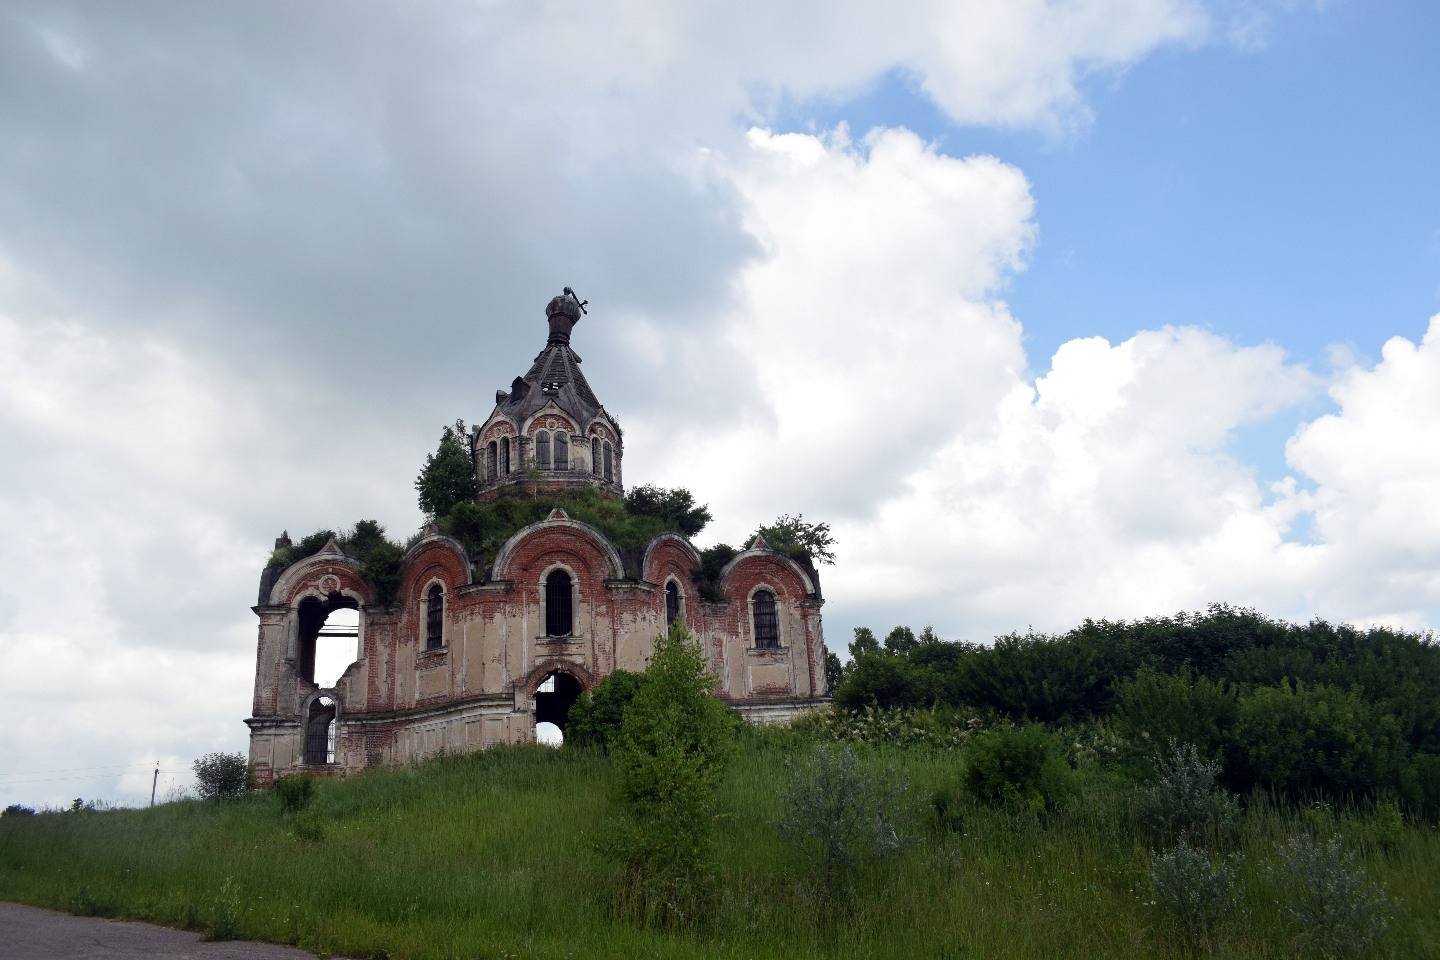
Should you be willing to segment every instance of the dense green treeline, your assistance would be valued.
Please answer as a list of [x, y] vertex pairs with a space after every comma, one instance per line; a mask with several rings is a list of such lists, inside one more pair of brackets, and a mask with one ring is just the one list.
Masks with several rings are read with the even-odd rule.
[[1440, 646], [1432, 637], [1378, 628], [1364, 630], [1317, 620], [1301, 625], [1272, 620], [1251, 610], [1214, 605], [1207, 612], [1133, 621], [1089, 621], [1061, 635], [1010, 634], [988, 646], [939, 640], [928, 628], [919, 635], [899, 626], [881, 642], [866, 628], [857, 629], [850, 664], [839, 676], [834, 698], [841, 709], [943, 707], [970, 708], [1010, 718], [1053, 723], [1096, 722], [1116, 734], [1137, 759], [1172, 739], [1193, 744], [1223, 764], [1226, 784], [1243, 793], [1260, 786], [1295, 796], [1395, 796], [1413, 813], [1434, 822], [1440, 815]]

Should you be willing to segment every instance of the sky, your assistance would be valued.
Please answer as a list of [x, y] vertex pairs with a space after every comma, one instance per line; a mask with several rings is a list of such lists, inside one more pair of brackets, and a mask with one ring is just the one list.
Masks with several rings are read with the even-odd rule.
[[1280, 617], [1429, 630], [1440, 620], [1440, 69], [1440, 6], [1379, 0], [954, 0], [944, 3], [385, 2], [93, 4], [12, 0], [0, 8], [0, 773], [0, 803], [147, 802], [157, 762], [160, 797], [184, 788], [195, 756], [245, 749], [255, 654], [254, 590], [274, 537], [375, 518], [402, 540], [422, 524], [412, 481], [446, 423], [479, 421], [544, 343], [544, 304], [568, 284], [591, 302], [573, 340], [595, 392], [626, 428], [626, 482], [688, 487], [716, 516], [698, 542], [737, 542], [782, 512], [832, 524], [838, 562], [823, 570], [826, 639], [842, 655], [855, 626], [932, 625], [942, 637], [982, 641], [1015, 630], [1063, 631], [1088, 617], [1140, 618], [1228, 602]]

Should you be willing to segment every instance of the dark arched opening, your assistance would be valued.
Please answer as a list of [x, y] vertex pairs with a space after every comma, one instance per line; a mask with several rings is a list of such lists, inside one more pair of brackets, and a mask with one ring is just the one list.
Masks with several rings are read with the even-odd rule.
[[678, 586], [674, 580], [669, 580], [665, 588], [666, 612], [666, 620], [667, 626], [680, 618], [680, 595]]
[[766, 590], [757, 590], [753, 596], [753, 619], [755, 634], [755, 644], [757, 648], [779, 648], [778, 616], [774, 594]]
[[569, 711], [582, 692], [581, 682], [571, 674], [561, 671], [555, 671], [548, 674], [538, 687], [535, 696], [535, 719], [537, 726], [542, 723], [552, 723], [563, 733], [567, 725]]
[[335, 760], [336, 704], [330, 697], [322, 696], [312, 701], [306, 723], [305, 762], [309, 764], [333, 764]]
[[573, 634], [573, 619], [571, 586], [572, 582], [568, 572], [556, 568], [548, 575], [545, 585], [546, 617], [546, 637], [567, 637]]
[[426, 650], [432, 650], [439, 649], [443, 644], [444, 594], [442, 586], [438, 583], [432, 585], [427, 592], [426, 601]]

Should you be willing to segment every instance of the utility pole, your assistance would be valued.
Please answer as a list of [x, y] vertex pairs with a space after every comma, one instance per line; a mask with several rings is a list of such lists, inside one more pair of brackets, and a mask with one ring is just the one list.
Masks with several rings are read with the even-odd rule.
[[159, 764], [157, 763], [152, 780], [152, 794], [150, 803], [150, 807], [153, 808], [155, 801], [156, 788], [158, 784]]

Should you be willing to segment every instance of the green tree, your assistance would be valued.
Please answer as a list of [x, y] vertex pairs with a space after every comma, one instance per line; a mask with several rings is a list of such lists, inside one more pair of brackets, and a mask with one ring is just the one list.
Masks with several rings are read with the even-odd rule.
[[429, 454], [415, 483], [420, 508], [430, 518], [440, 518], [449, 514], [456, 504], [474, 499], [478, 490], [463, 420], [457, 420], [454, 426], [445, 426], [436, 453]]
[[566, 746], [597, 746], [607, 751], [613, 747], [619, 738], [625, 711], [644, 682], [644, 675], [621, 669], [615, 669], [591, 690], [582, 693], [569, 712], [564, 741]]
[[647, 484], [632, 489], [626, 497], [626, 506], [633, 515], [654, 517], [664, 522], [667, 528], [676, 530], [687, 537], [692, 537], [700, 533], [712, 518], [708, 505], [697, 505], [691, 492], [684, 488], [669, 489]]
[[203, 800], [227, 800], [241, 798], [253, 785], [253, 775], [243, 754], [229, 754], [216, 752], [205, 755], [194, 761], [192, 765], [197, 783], [197, 792]]
[[853, 661], [863, 654], [879, 651], [879, 643], [872, 630], [867, 627], [855, 627], [853, 631], [854, 639], [849, 645], [849, 651]]
[[803, 513], [792, 517], [787, 514], [780, 517], [771, 524], [759, 526], [755, 534], [762, 536], [771, 549], [794, 556], [807, 557], [814, 562], [834, 565], [835, 558], [832, 548], [836, 542], [828, 524], [804, 522]]
[[627, 709], [612, 755], [618, 790], [629, 811], [626, 819], [609, 830], [602, 847], [622, 865], [621, 901], [643, 924], [688, 927], [705, 921], [714, 895], [715, 858], [714, 837], [716, 787], [735, 750], [739, 716], [711, 696], [717, 682], [701, 651], [678, 620], [657, 640], [641, 685]]
[[839, 657], [834, 651], [825, 650], [825, 670], [827, 689], [832, 693], [844, 677], [844, 667]]

